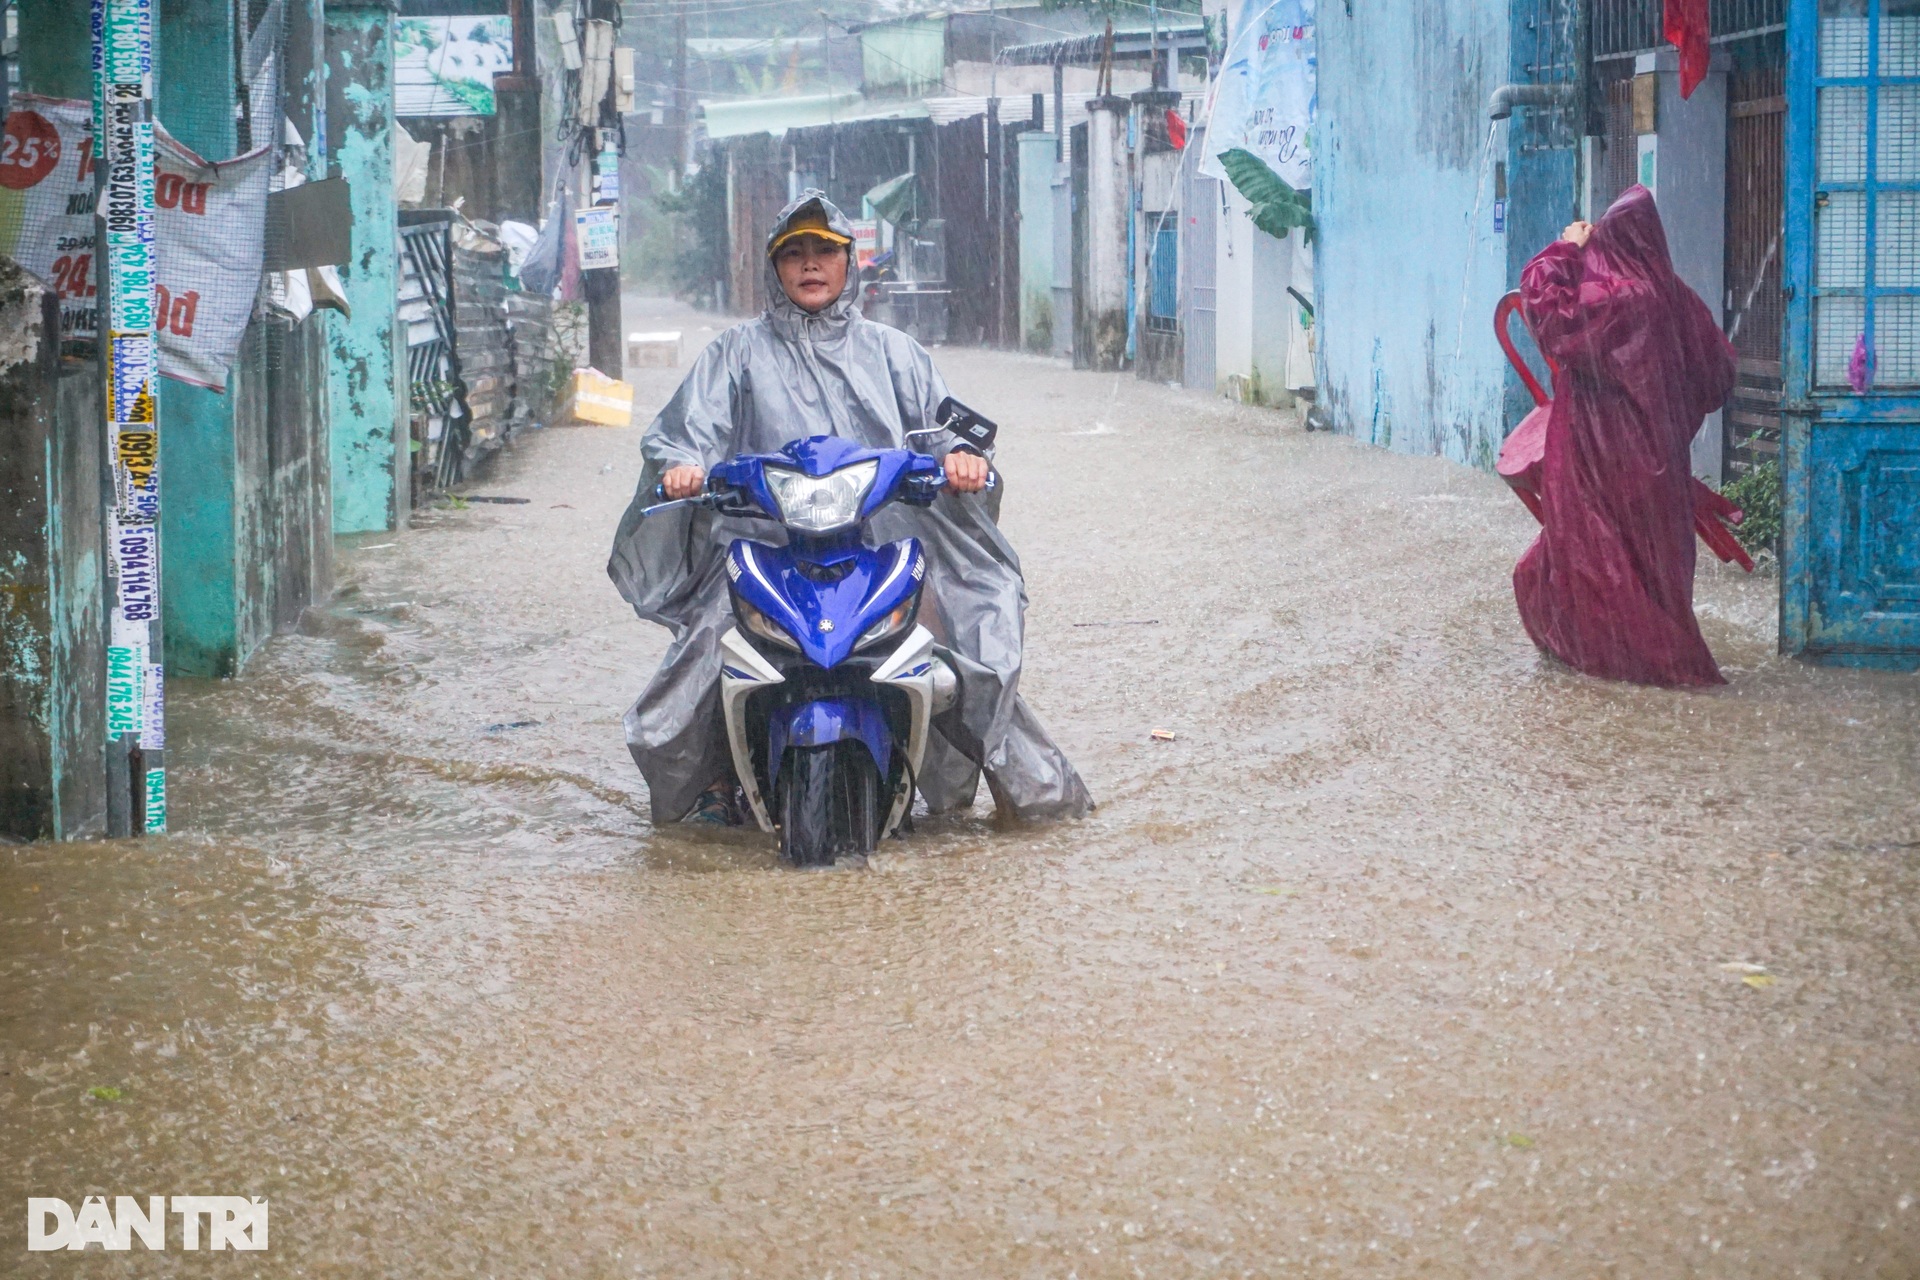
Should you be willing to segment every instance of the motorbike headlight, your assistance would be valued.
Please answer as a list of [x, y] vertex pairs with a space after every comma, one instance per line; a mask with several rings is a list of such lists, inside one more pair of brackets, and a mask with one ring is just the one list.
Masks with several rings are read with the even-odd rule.
[[737, 601], [737, 615], [750, 633], [787, 649], [798, 650], [800, 646], [787, 631], [762, 611], [742, 598]]
[[904, 630], [913, 618], [915, 601], [911, 596], [894, 610], [876, 622], [860, 637], [855, 647], [856, 651], [865, 649]]
[[768, 467], [763, 474], [784, 522], [805, 532], [825, 533], [853, 524], [858, 520], [860, 508], [877, 475], [878, 459], [869, 459], [820, 477], [810, 476], [790, 468]]

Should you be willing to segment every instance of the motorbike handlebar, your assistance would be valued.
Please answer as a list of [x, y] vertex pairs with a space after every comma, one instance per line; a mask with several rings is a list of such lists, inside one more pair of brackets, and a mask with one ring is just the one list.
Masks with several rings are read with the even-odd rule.
[[[643, 518], [682, 507], [710, 510], [723, 515], [768, 519], [775, 519], [748, 498], [735, 486], [721, 483], [708, 476], [704, 490], [686, 498], [670, 499], [663, 483], [656, 483], [652, 490], [657, 502], [642, 509]], [[897, 499], [910, 505], [929, 506], [942, 490], [949, 488], [950, 483], [943, 469], [929, 473], [904, 476], [898, 486]], [[997, 473], [990, 469], [987, 484], [989, 491], [997, 482]]]
[[709, 476], [705, 488], [700, 492], [686, 498], [668, 499], [663, 482], [654, 486], [653, 494], [659, 501], [642, 509], [642, 516], [646, 517], [677, 508], [688, 507], [710, 510], [723, 515], [768, 519], [773, 519], [756, 504], [744, 498], [737, 487], [717, 482]]

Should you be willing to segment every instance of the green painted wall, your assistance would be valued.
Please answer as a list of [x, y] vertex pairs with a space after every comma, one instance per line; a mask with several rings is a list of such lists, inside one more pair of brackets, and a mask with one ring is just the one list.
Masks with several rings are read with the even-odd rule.
[[331, 404], [333, 511], [336, 534], [391, 529], [404, 522], [409, 459], [404, 455], [396, 323], [398, 226], [393, 187], [392, 14], [385, 5], [352, 7], [330, 4], [327, 13], [327, 126], [330, 158], [350, 185], [353, 223], [351, 260], [340, 272], [352, 315], [331, 320], [329, 386]]
[[51, 96], [86, 99], [92, 97], [90, 9], [82, 0], [17, 0], [21, 89]]
[[[162, 593], [166, 665], [170, 673], [200, 676], [232, 676], [244, 659], [238, 625], [244, 580], [236, 534], [235, 412], [231, 386], [220, 393], [163, 378], [158, 380], [162, 490]], [[179, 141], [209, 159], [234, 155], [237, 138], [231, 107], [206, 91], [206, 86], [232, 83], [235, 52], [232, 4], [227, 0], [160, 0], [157, 37], [156, 108], [159, 119]]]

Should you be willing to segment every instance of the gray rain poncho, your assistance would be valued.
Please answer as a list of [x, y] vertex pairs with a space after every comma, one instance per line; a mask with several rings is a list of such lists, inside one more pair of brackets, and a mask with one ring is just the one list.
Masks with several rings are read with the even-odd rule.
[[[907, 334], [859, 315], [855, 271], [835, 304], [811, 314], [789, 301], [768, 261], [768, 311], [726, 331], [710, 344], [642, 438], [643, 467], [635, 497], [619, 526], [608, 574], [641, 618], [669, 627], [674, 638], [659, 671], [624, 717], [628, 746], [648, 785], [654, 822], [675, 822], [691, 811], [703, 789], [732, 773], [719, 699], [720, 638], [733, 622], [723, 565], [726, 547], [734, 539], [779, 540], [778, 528], [683, 507], [642, 520], [662, 474], [678, 465], [708, 469], [734, 455], [774, 452], [791, 440], [830, 433], [875, 448], [907, 447], [942, 457], [955, 442], [933, 419], [947, 391], [927, 352]], [[975, 798], [982, 767], [999, 811], [1027, 818], [1082, 816], [1093, 804], [1081, 779], [1018, 694], [1026, 598], [1018, 558], [996, 524], [1000, 486], [983, 494], [944, 493], [928, 508], [888, 505], [869, 524], [870, 541], [920, 537], [930, 561], [920, 620], [952, 654], [961, 683], [958, 704], [935, 719], [918, 785], [932, 812], [966, 808]], [[770, 244], [816, 201], [832, 230], [851, 237], [851, 224], [819, 191], [808, 191], [782, 211], [766, 242]]]

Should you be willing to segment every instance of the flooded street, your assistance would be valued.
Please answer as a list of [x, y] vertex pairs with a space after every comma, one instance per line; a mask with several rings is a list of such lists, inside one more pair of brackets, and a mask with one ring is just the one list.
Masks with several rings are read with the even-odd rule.
[[[1730, 685], [1694, 694], [1601, 684], [1542, 661], [1519, 626], [1508, 574], [1536, 526], [1496, 477], [1301, 431], [1298, 418], [1002, 352], [936, 351], [956, 395], [1000, 421], [1006, 526], [1029, 577], [1027, 695], [1101, 802], [1084, 823], [1003, 830], [990, 813], [928, 821], [863, 867], [794, 873], [758, 833], [654, 830], [619, 721], [665, 648], [666, 633], [635, 620], [603, 573], [613, 528], [634, 487], [639, 429], [556, 428], [526, 436], [472, 494], [527, 499], [420, 512], [411, 531], [344, 540], [337, 599], [228, 683], [170, 684], [177, 834], [148, 842], [0, 848], [0, 1184], [7, 1274], [596, 1277], [1911, 1276], [1920, 1273], [1920, 684], [1912, 675], [1816, 668], [1774, 655], [1776, 582], [1704, 563], [1697, 608]], [[267, 1254], [26, 1254], [24, 1197], [266, 1195], [273, 1209]], [[643, 423], [684, 370], [634, 371]], [[716, 323], [657, 304], [628, 328]]]

